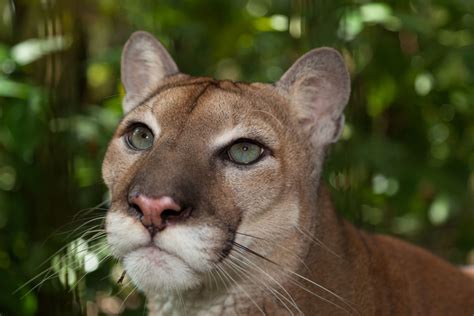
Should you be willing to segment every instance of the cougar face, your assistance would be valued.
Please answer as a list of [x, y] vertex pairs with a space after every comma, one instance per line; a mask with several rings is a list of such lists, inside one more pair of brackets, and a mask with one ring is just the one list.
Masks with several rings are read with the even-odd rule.
[[[250, 249], [258, 255], [287, 266], [295, 265], [294, 257], [283, 255], [277, 245], [286, 245], [298, 253], [305, 252], [305, 244], [294, 236], [295, 227], [310, 229], [314, 217], [307, 206], [314, 202], [320, 170], [326, 146], [338, 138], [343, 122], [342, 111], [349, 95], [349, 79], [341, 58], [335, 51], [327, 49], [315, 50], [301, 58], [276, 84], [245, 84], [180, 74], [174, 62], [158, 41], [147, 33], [139, 32], [132, 36], [125, 47], [122, 60], [122, 80], [127, 93], [124, 102], [125, 115], [110, 143], [103, 165], [103, 177], [111, 193], [111, 204], [106, 223], [109, 244], [114, 256], [122, 260], [126, 272], [140, 289], [149, 294], [188, 289], [207, 284], [208, 274], [218, 269], [226, 269], [225, 263], [243, 249]], [[258, 238], [271, 239], [273, 244], [258, 243]]]

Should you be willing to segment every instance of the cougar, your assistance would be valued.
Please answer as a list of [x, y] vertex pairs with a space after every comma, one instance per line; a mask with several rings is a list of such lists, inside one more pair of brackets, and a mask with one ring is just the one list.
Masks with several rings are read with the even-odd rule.
[[297, 60], [276, 83], [244, 83], [183, 74], [163, 46], [148, 32], [136, 32], [128, 40], [122, 54], [121, 77], [126, 93], [123, 103], [124, 116], [110, 142], [103, 164], [103, 178], [111, 194], [111, 204], [106, 219], [107, 238], [112, 254], [121, 261], [128, 277], [147, 297], [147, 310], [153, 315], [474, 315], [474, 279], [467, 273], [422, 249], [391, 237], [360, 231], [338, 215], [321, 180], [323, 164], [329, 146], [338, 140], [344, 125], [343, 111], [350, 97], [350, 78], [342, 56], [332, 48], [316, 48]]

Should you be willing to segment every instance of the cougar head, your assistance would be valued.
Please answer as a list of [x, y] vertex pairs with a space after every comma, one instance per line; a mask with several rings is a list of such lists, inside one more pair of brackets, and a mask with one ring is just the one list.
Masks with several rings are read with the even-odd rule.
[[[138, 32], [132, 35], [125, 46], [122, 58], [122, 81], [126, 91], [123, 107], [125, 114], [109, 145], [103, 165], [103, 178], [111, 193], [111, 205], [106, 222], [108, 241], [113, 255], [122, 260], [126, 272], [140, 289], [149, 294], [175, 290], [184, 290], [205, 284], [206, 274], [226, 267], [226, 262], [248, 251], [283, 265], [298, 265], [290, 256], [286, 257], [276, 245], [286, 245], [298, 252], [304, 252], [304, 242], [294, 236], [295, 228], [311, 229], [315, 212], [313, 208], [320, 173], [326, 147], [339, 137], [343, 124], [343, 110], [348, 100], [350, 88], [348, 72], [340, 55], [333, 49], [323, 48], [313, 50], [303, 56], [274, 84], [255, 83], [251, 84], [184, 75], [161, 44], [148, 33]], [[246, 271], [246, 277], [258, 276], [257, 269]]]

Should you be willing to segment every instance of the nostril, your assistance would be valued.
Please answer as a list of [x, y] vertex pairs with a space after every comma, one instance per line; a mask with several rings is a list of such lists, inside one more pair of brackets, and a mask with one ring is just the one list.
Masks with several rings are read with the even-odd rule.
[[138, 216], [136, 217], [141, 218], [143, 217], [143, 212], [139, 206], [137, 204], [133, 203], [129, 203], [129, 213], [134, 216]]
[[168, 221], [166, 222], [184, 219], [190, 216], [192, 208], [188, 207], [189, 208], [179, 209], [181, 210], [165, 209], [160, 215], [160, 216], [163, 221]]
[[165, 209], [160, 215], [160, 217], [164, 220], [175, 217], [178, 217], [180, 215], [181, 211], [177, 211], [172, 209]]

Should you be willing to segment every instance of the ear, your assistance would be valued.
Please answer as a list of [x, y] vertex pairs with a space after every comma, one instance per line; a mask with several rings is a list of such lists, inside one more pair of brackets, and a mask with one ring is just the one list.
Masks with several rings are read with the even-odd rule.
[[179, 72], [178, 68], [169, 54], [160, 42], [147, 32], [140, 31], [132, 34], [125, 45], [122, 55], [121, 66], [121, 79], [125, 89], [126, 95], [123, 104], [124, 113], [127, 113], [147, 97], [159, 86], [161, 81], [168, 76], [175, 74]]
[[343, 111], [349, 99], [350, 93], [350, 77], [342, 57], [336, 50], [329, 48], [318, 48], [307, 53], [297, 60], [276, 84], [277, 88], [289, 97], [291, 105], [295, 108], [301, 126], [309, 137], [313, 146], [323, 146], [337, 141], [342, 131], [344, 124], [344, 118]]

